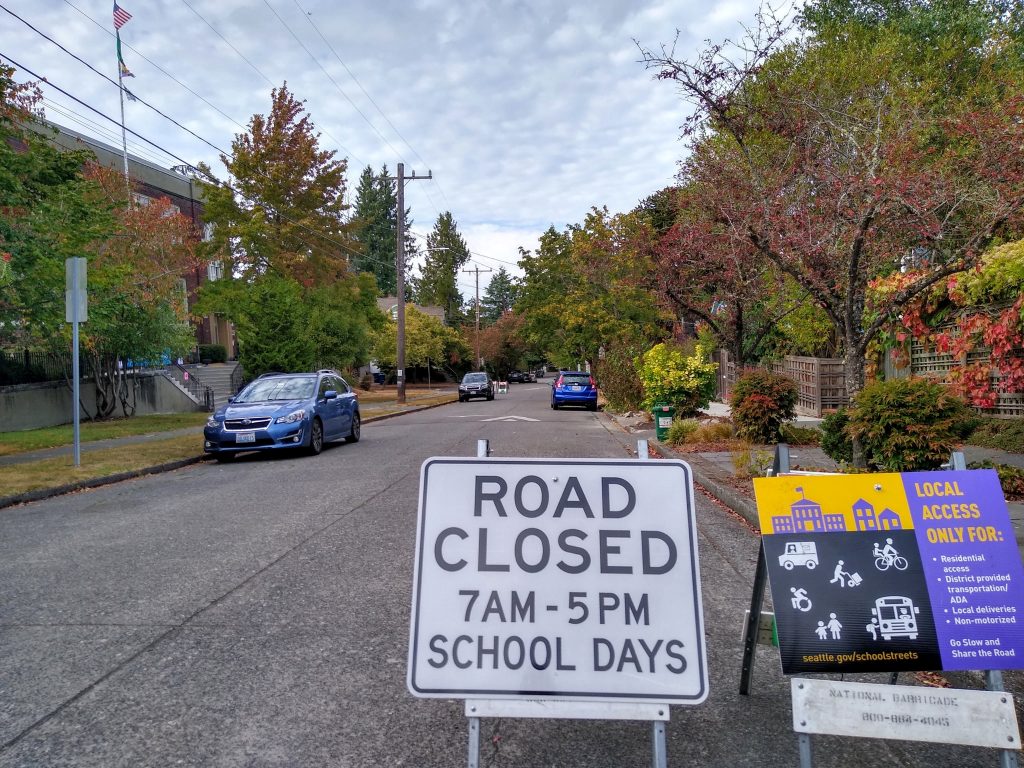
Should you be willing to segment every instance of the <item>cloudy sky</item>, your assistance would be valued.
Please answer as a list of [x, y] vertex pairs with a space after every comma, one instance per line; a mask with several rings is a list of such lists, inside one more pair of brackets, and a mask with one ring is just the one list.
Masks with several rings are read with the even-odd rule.
[[[635, 41], [655, 49], [676, 39], [676, 56], [689, 59], [706, 39], [736, 38], [755, 15], [757, 0], [246, 0], [122, 0], [133, 17], [121, 30], [126, 64], [134, 74], [127, 87], [213, 145], [226, 151], [253, 114], [268, 112], [271, 88], [284, 82], [305, 103], [327, 146], [347, 158], [352, 182], [366, 165], [434, 174], [432, 181], [414, 181], [406, 188], [415, 232], [427, 234], [440, 212], [450, 209], [480, 268], [505, 267], [516, 274], [517, 247], [533, 248], [544, 229], [580, 222], [593, 205], [626, 212], [647, 195], [671, 183], [684, 147], [678, 136], [685, 108], [671, 84], [654, 81], [642, 64]], [[116, 81], [111, 0], [0, 0], [0, 5], [30, 23], [38, 32], [0, 9], [0, 57], [24, 67], [116, 120], [119, 113], [118, 89], [40, 35], [47, 35]], [[188, 163], [204, 160], [223, 175], [217, 151], [138, 103], [127, 103], [126, 125]], [[50, 119], [119, 146], [120, 128], [48, 86], [44, 106]], [[168, 168], [180, 161], [130, 136], [130, 151]], [[459, 287], [470, 297], [473, 283], [467, 274]]]

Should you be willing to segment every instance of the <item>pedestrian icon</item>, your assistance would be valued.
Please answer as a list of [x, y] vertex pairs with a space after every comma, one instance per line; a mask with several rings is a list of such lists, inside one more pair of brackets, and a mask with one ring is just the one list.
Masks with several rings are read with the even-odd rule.
[[858, 586], [862, 583], [862, 579], [858, 573], [851, 573], [844, 570], [844, 560], [839, 560], [835, 568], [833, 577], [829, 583], [833, 584], [838, 582], [840, 587], [853, 587]]
[[839, 622], [835, 613], [830, 613], [830, 619], [827, 625], [827, 629], [831, 632], [832, 639], [837, 640], [841, 639], [840, 633], [842, 629], [842, 624]]

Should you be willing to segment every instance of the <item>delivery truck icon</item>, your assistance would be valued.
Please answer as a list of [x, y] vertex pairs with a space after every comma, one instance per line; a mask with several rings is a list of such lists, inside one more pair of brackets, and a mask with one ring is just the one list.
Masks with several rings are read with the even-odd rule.
[[792, 570], [797, 566], [803, 566], [812, 571], [819, 563], [815, 542], [786, 542], [784, 553], [778, 557], [779, 564], [787, 570]]

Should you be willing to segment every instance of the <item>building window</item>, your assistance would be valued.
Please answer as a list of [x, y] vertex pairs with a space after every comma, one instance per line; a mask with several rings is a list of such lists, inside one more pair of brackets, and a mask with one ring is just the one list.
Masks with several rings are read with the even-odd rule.
[[223, 263], [219, 261], [208, 262], [208, 280], [213, 281], [218, 280], [222, 278], [224, 273]]

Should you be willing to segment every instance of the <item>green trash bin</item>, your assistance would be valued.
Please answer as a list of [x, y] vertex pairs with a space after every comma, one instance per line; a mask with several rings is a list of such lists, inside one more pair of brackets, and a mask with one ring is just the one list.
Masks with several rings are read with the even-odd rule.
[[671, 404], [660, 402], [654, 405], [652, 412], [656, 433], [656, 438], [660, 441], [664, 441], [673, 422], [675, 409]]

